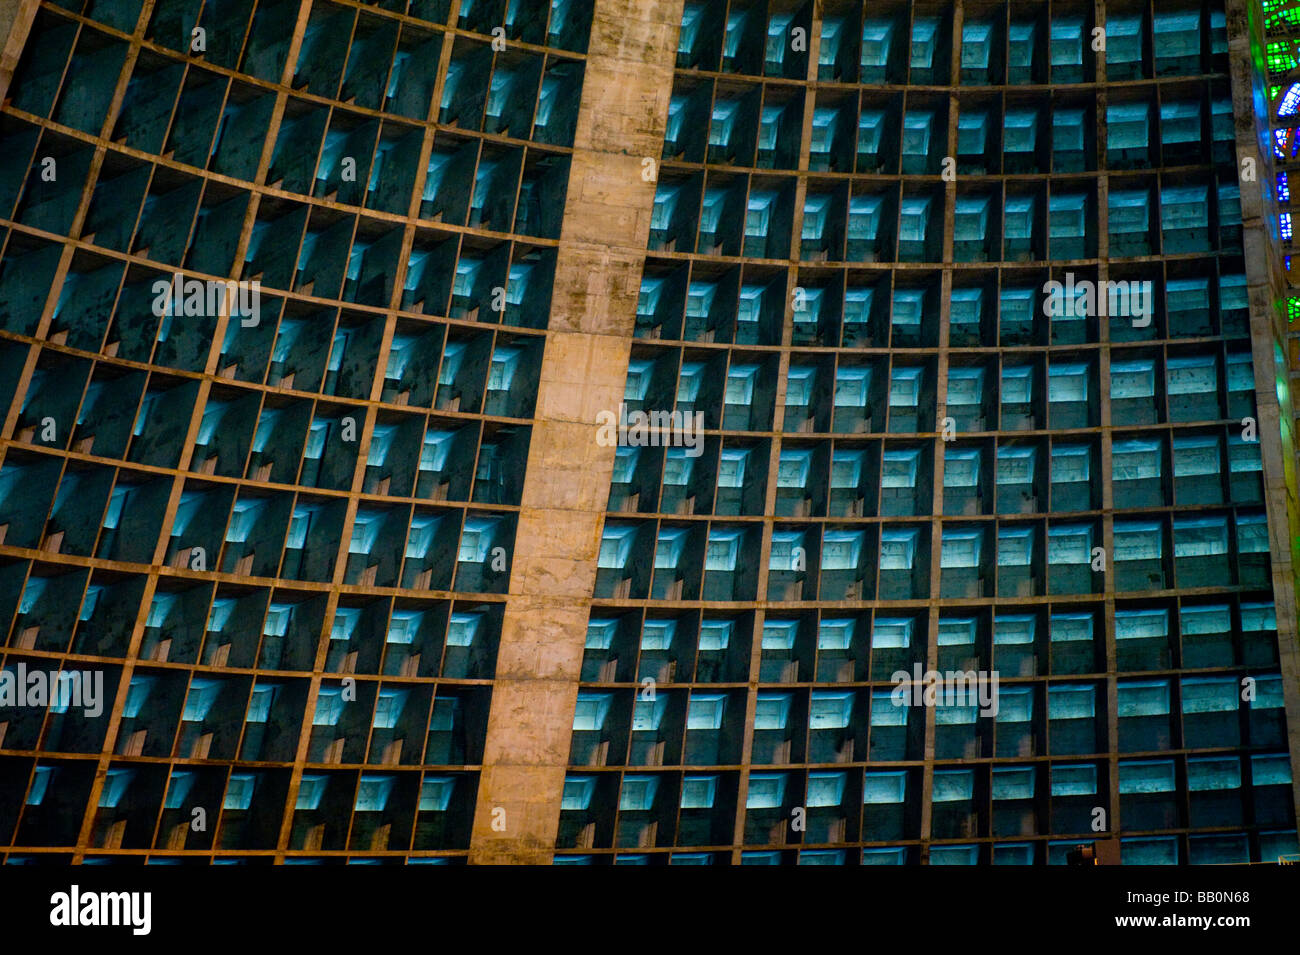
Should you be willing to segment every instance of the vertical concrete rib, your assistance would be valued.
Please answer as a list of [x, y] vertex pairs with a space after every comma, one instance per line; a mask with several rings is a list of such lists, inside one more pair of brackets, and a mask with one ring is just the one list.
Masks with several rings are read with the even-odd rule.
[[[1244, 188], [1241, 192], [1244, 249], [1249, 290], [1251, 334], [1255, 369], [1256, 403], [1269, 528], [1276, 626], [1288, 732], [1287, 742], [1293, 767], [1300, 766], [1300, 643], [1297, 639], [1297, 571], [1294, 552], [1300, 537], [1300, 504], [1296, 498], [1295, 445], [1290, 423], [1296, 420], [1289, 390], [1277, 386], [1286, 380], [1286, 312], [1281, 306], [1287, 296], [1279, 242], [1279, 213], [1273, 188]], [[1266, 78], [1256, 67], [1263, 45], [1261, 8], [1247, 0], [1227, 0], [1226, 7], [1238, 161], [1257, 158], [1258, 182], [1267, 183], [1274, 177]], [[1295, 811], [1300, 815], [1300, 775], [1292, 774]]]
[[616, 411], [624, 389], [655, 188], [653, 180], [663, 142], [683, 0], [596, 0], [557, 262], [553, 294], [500, 644], [470, 851], [470, 864], [549, 862], [555, 842], [587, 624], [615, 450], [597, 445], [595, 421], [600, 410]]
[[38, 0], [0, 0], [0, 102], [7, 96], [8, 88], [18, 64], [39, 5]]

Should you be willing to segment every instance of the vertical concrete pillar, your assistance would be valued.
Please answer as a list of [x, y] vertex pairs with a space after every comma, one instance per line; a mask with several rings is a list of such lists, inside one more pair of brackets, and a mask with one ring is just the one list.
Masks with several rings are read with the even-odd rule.
[[623, 394], [667, 114], [683, 0], [596, 0], [557, 262], [555, 282], [501, 637], [470, 851], [471, 864], [549, 863], [555, 842], [575, 704], [615, 448], [596, 444], [596, 417], [601, 410], [616, 411]]
[[0, 102], [7, 96], [9, 86], [26, 43], [38, 6], [38, 0], [0, 0]]
[[[1290, 294], [1280, 252], [1279, 213], [1274, 191], [1268, 185], [1274, 178], [1266, 78], [1255, 66], [1262, 61], [1263, 25], [1261, 6], [1246, 0], [1227, 0], [1226, 5], [1238, 161], [1254, 160], [1258, 185], [1243, 184], [1241, 195], [1245, 257], [1250, 303], [1250, 323], [1255, 371], [1257, 428], [1261, 447], [1270, 538], [1270, 550], [1280, 666], [1288, 728], [1288, 746], [1293, 766], [1300, 766], [1300, 641], [1297, 636], [1297, 590], [1300, 585], [1295, 555], [1300, 537], [1300, 503], [1297, 499], [1296, 448], [1291, 424], [1296, 420], [1289, 387], [1279, 384], [1290, 380], [1286, 354], [1288, 328], [1285, 304]], [[1293, 778], [1293, 799], [1300, 815], [1300, 777]]]

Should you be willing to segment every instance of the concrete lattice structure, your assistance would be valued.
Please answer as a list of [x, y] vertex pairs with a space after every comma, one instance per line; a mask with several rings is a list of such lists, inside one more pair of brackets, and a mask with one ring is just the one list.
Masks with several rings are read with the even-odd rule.
[[[824, 863], [1060, 863], [1077, 843], [1100, 840], [1132, 862], [1260, 862], [1295, 852], [1300, 729], [1293, 546], [1297, 527], [1284, 263], [1270, 137], [1263, 11], [1245, 0], [658, 2], [651, 0], [17, 0], [0, 15], [0, 395], [7, 409], [0, 437], [0, 666], [13, 675], [68, 670], [103, 679], [102, 707], [0, 704], [0, 853], [8, 861]], [[895, 672], [968, 672], [999, 687], [989, 706], [897, 706]], [[674, 412], [703, 430], [607, 439], [610, 416]]]

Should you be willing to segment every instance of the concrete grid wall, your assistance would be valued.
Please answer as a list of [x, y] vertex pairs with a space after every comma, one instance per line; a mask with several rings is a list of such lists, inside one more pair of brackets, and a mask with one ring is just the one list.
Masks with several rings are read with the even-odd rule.
[[[544, 343], [545, 309], [540, 317], [522, 313], [522, 306], [507, 317], [505, 324], [514, 324], [516, 329], [502, 333], [501, 338], [490, 323], [476, 321], [474, 315], [457, 322], [454, 317], [425, 321], [421, 317], [423, 302], [416, 302], [413, 306], [402, 302], [407, 263], [414, 246], [422, 241], [427, 244], [431, 235], [444, 242], [448, 237], [459, 243], [460, 235], [485, 231], [497, 234], [486, 241], [497, 243], [495, 248], [523, 249], [526, 255], [545, 254], [558, 249], [558, 224], [555, 237], [548, 237], [535, 221], [531, 224], [532, 232], [522, 228], [518, 234], [510, 232], [510, 222], [494, 222], [478, 229], [464, 225], [466, 213], [461, 213], [460, 222], [450, 222], [445, 229], [441, 219], [421, 219], [422, 188], [434, 143], [435, 126], [439, 124], [440, 102], [450, 62], [455, 52], [492, 51], [487, 29], [478, 30], [458, 26], [459, 2], [452, 0], [441, 7], [436, 2], [419, 7], [419, 15], [428, 16], [437, 9], [434, 20], [423, 20], [414, 13], [411, 17], [384, 11], [375, 11], [389, 29], [410, 29], [417, 38], [433, 36], [441, 43], [441, 52], [431, 70], [427, 71], [428, 86], [421, 91], [428, 99], [419, 101], [420, 115], [384, 114], [383, 122], [395, 121], [419, 147], [413, 164], [418, 172], [410, 186], [409, 206], [406, 194], [398, 197], [403, 209], [385, 214], [375, 213], [369, 228], [389, 229], [384, 238], [399, 240], [400, 253], [389, 278], [391, 280], [391, 296], [369, 305], [353, 304], [354, 315], [364, 315], [368, 331], [380, 330], [374, 345], [374, 366], [365, 378], [365, 394], [350, 395], [351, 401], [332, 402], [324, 395], [325, 404], [350, 405], [355, 411], [356, 463], [348, 462], [332, 497], [340, 532], [332, 541], [323, 542], [324, 549], [334, 556], [330, 570], [311, 580], [301, 576], [298, 583], [261, 577], [236, 569], [235, 573], [179, 565], [166, 555], [169, 547], [167, 533], [161, 532], [140, 545], [148, 548], [148, 556], [141, 554], [130, 561], [103, 560], [101, 555], [91, 557], [70, 555], [56, 559], [62, 541], [44, 543], [39, 548], [19, 546], [13, 533], [9, 534], [7, 550], [12, 566], [23, 566], [22, 561], [40, 560], [71, 565], [76, 571], [114, 575], [125, 574], [133, 583], [139, 581], [140, 592], [128, 616], [119, 612], [115, 623], [122, 629], [120, 650], [106, 652], [106, 657], [96, 657], [93, 650], [65, 654], [62, 646], [57, 652], [58, 657], [83, 657], [74, 666], [99, 666], [109, 670], [108, 696], [100, 725], [108, 728], [103, 731], [102, 744], [95, 744], [93, 753], [54, 745], [49, 753], [38, 754], [47, 764], [51, 755], [55, 765], [73, 767], [77, 780], [85, 777], [85, 792], [60, 797], [67, 800], [59, 812], [72, 831], [66, 835], [45, 842], [22, 842], [48, 854], [66, 854], [72, 861], [80, 861], [96, 849], [137, 855], [163, 850], [217, 851], [234, 848], [239, 855], [260, 856], [268, 861], [282, 862], [289, 853], [321, 851], [319, 844], [302, 843], [302, 834], [295, 829], [295, 807], [305, 771], [320, 760], [311, 743], [312, 714], [324, 690], [337, 684], [337, 676], [351, 672], [346, 663], [329, 662], [331, 623], [341, 609], [340, 598], [371, 602], [375, 597], [391, 609], [393, 600], [407, 600], [436, 614], [451, 609], [451, 601], [460, 600], [467, 592], [475, 595], [463, 602], [492, 614], [494, 608], [505, 608], [505, 579], [496, 592], [490, 586], [469, 586], [439, 593], [439, 586], [375, 587], [362, 580], [351, 584], [343, 583], [349, 561], [348, 529], [364, 504], [361, 498], [374, 493], [386, 495], [388, 488], [386, 481], [381, 487], [363, 490], [370, 442], [383, 413], [379, 408], [387, 403], [389, 415], [396, 413], [412, 422], [415, 415], [429, 415], [435, 419], [443, 405], [433, 408], [432, 392], [425, 400], [409, 407], [401, 397], [384, 396], [385, 375], [375, 373], [383, 369], [405, 310], [407, 321], [415, 320], [421, 328], [440, 331], [445, 335], [448, 329], [473, 339], [501, 345], [527, 345], [540, 354]], [[306, 705], [298, 717], [299, 727], [293, 730], [288, 754], [272, 761], [273, 767], [261, 767], [271, 777], [284, 784], [278, 793], [270, 786], [270, 798], [281, 800], [271, 812], [262, 812], [259, 821], [270, 832], [243, 846], [187, 845], [185, 839], [169, 841], [166, 833], [130, 834], [122, 847], [120, 833], [106, 835], [99, 830], [103, 821], [99, 806], [109, 775], [117, 766], [145, 767], [145, 771], [159, 772], [158, 766], [131, 762], [138, 753], [132, 753], [124, 725], [126, 696], [133, 675], [144, 674], [157, 676], [161, 672], [174, 679], [180, 670], [159, 671], [158, 664], [167, 662], [146, 650], [146, 623], [155, 591], [199, 581], [218, 581], [226, 586], [260, 588], [270, 597], [273, 588], [290, 587], [309, 599], [320, 613], [320, 629], [310, 635], [294, 635], [299, 648], [309, 658], [299, 663], [298, 672], [287, 677], [295, 693], [301, 691], [301, 702]], [[59, 130], [58, 122], [41, 114], [26, 116], [25, 111], [10, 104], [7, 119], [20, 127], [54, 129], [54, 142], [70, 142], [91, 156], [86, 186], [73, 185], [75, 214], [70, 224], [60, 232], [44, 237], [45, 246], [53, 248], [55, 242], [63, 247], [57, 250], [57, 267], [50, 288], [39, 289], [39, 303], [35, 291], [21, 301], [21, 308], [11, 303], [8, 311], [30, 320], [30, 330], [5, 327], [5, 344], [25, 355], [16, 381], [6, 383], [16, 394], [26, 392], [44, 358], [58, 360], [58, 356], [87, 352], [84, 342], [67, 345], [66, 332], [52, 330], [63, 281], [77, 270], [74, 267], [79, 255], [100, 254], [93, 235], [82, 231], [94, 198], [103, 190], [90, 188], [102, 170], [126, 161], [124, 157], [149, 164], [166, 175], [186, 174], [191, 181], [209, 185], [217, 194], [226, 194], [233, 187], [241, 189], [249, 201], [231, 227], [238, 235], [237, 247], [230, 250], [230, 273], [218, 273], [216, 279], [238, 279], [246, 275], [245, 259], [259, 211], [274, 215], [278, 203], [286, 198], [304, 200], [303, 205], [327, 216], [338, 209], [345, 215], [358, 215], [355, 208], [349, 213], [331, 194], [305, 198], [310, 188], [300, 194], [281, 188], [281, 180], [268, 183], [272, 157], [286, 109], [296, 104], [301, 109], [304, 100], [293, 93], [297, 92], [295, 70], [314, 5], [310, 1], [293, 5], [281, 31], [273, 35], [265, 27], [260, 31], [265, 41], [269, 36], [284, 57], [272, 66], [263, 65], [262, 74], [252, 75], [258, 71], [250, 70], [248, 75], [220, 65], [202, 62], [203, 57], [193, 57], [189, 68], [224, 84], [232, 78], [264, 95], [264, 101], [274, 104], [266, 128], [267, 134], [238, 144], [254, 161], [255, 168], [244, 180], [207, 174], [201, 164], [208, 159], [206, 153], [195, 169], [193, 157], [188, 164], [173, 159], [170, 154], [158, 156], [132, 148], [111, 139], [138, 57], [150, 56], [156, 66], [158, 54], [179, 61], [187, 59], [187, 54], [153, 41], [149, 36], [155, 5], [153, 0], [146, 0], [137, 8], [109, 8], [107, 17], [116, 27], [106, 27], [98, 18], [86, 17], [84, 27], [76, 26], [78, 14], [61, 8], [39, 11], [34, 1], [15, 9], [5, 8], [6, 17], [12, 14], [13, 32], [5, 46], [6, 63], [19, 64], [25, 52], [30, 58], [32, 42], [24, 36], [37, 13], [51, 17], [54, 24], [72, 24], [71, 29], [83, 29], [89, 37], [112, 31], [118, 46], [126, 50], [126, 57], [111, 87], [111, 98], [105, 98], [102, 117], [96, 120], [94, 130]], [[221, 361], [224, 331], [239, 321], [229, 317], [224, 307], [212, 319], [211, 336], [195, 348], [195, 354], [185, 355], [183, 363], [169, 366], [164, 358], [162, 372], [190, 382], [197, 392], [193, 406], [182, 410], [184, 420], [173, 435], [184, 446], [178, 460], [154, 471], [157, 483], [169, 486], [156, 512], [161, 527], [171, 527], [184, 490], [197, 475], [212, 475], [202, 462], [191, 462], [204, 408], [214, 390], [230, 387], [228, 380], [234, 377], [234, 364]], [[423, 496], [435, 509], [426, 513], [454, 514], [458, 507], [495, 512], [512, 525], [517, 507], [508, 500], [492, 497], [471, 499], [467, 482], [472, 478], [477, 483], [478, 446], [471, 444], [465, 490], [438, 497], [436, 487]], [[480, 415], [477, 409], [460, 412], [457, 405], [452, 413], [460, 416], [457, 425], [468, 428], [481, 437], [482, 428], [497, 427], [496, 435], [532, 423], [534, 396], [531, 390], [526, 396], [526, 412], [519, 413], [521, 405]], [[521, 156], [525, 149], [539, 162], [568, 162], [571, 151], [566, 137], [573, 133], [557, 132], [549, 139], [528, 130], [511, 129], [512, 143], [506, 143]], [[544, 55], [562, 69], [585, 68], [585, 32], [581, 38], [563, 37], [552, 48], [526, 42], [515, 44], [537, 64]], [[403, 855], [412, 849], [409, 840], [404, 845], [399, 837], [392, 846], [365, 845], [354, 837], [357, 830], [350, 830], [350, 811], [336, 812], [332, 821], [343, 828], [342, 844], [335, 836], [334, 843], [324, 851], [389, 851], [391, 855]], [[6, 460], [22, 460], [23, 447], [32, 444], [30, 429], [17, 435], [21, 401], [12, 402], [4, 427]], [[445, 681], [452, 700], [485, 699], [491, 688], [482, 674], [460, 675]], [[457, 759], [443, 758], [436, 765], [448, 764], [460, 790], [479, 784], [481, 758], [475, 754]], [[468, 807], [451, 809], [465, 829], [465, 844], [457, 845], [455, 836], [436, 846], [424, 846], [434, 853], [451, 857], [444, 862], [463, 858], [469, 840], [468, 829], [473, 815], [473, 802]], [[8, 793], [18, 786], [17, 805], [21, 808], [28, 783], [16, 780], [32, 765], [31, 756], [15, 758], [12, 754], [18, 739], [11, 733], [6, 770], [15, 769], [14, 777], [4, 781], [8, 784]], [[134, 250], [130, 255], [113, 249], [119, 261], [128, 261], [133, 269], [156, 268], [155, 262], [171, 261], [178, 266], [182, 264], [180, 257], [171, 260], [149, 255], [149, 249]], [[454, 145], [469, 142], [477, 149], [480, 142], [487, 142], [483, 149], [501, 149], [479, 133], [478, 123], [464, 131], [450, 129], [448, 140]], [[117, 341], [104, 346], [103, 355], [94, 355], [97, 344], [89, 347], [89, 356], [77, 360], [96, 362], [105, 369], [113, 368], [124, 357], [117, 352]], [[356, 118], [357, 112], [332, 99], [334, 92], [322, 93], [310, 88], [306, 97], [315, 97], [314, 106]], [[440, 656], [433, 661], [431, 674], [428, 662], [413, 686], [421, 688], [416, 692], [431, 693], [445, 675], [437, 669]], [[285, 299], [298, 299], [300, 304], [312, 298], [312, 289], [282, 286]], [[345, 15], [371, 16], [370, 10], [345, 1], [341, 7]], [[241, 487], [268, 484], [265, 474], [252, 473], [241, 479]], [[440, 540], [436, 548], [456, 562], [456, 541]], [[201, 803], [208, 806], [209, 818], [215, 823], [223, 809], [219, 793], [214, 808], [211, 802]], [[328, 348], [331, 324], [317, 332], [314, 344]], [[58, 90], [65, 102], [84, 98], [76, 87]], [[193, 614], [187, 625], [201, 631], [206, 608]], [[276, 384], [264, 389], [260, 380], [250, 381], [240, 377], [238, 384], [256, 390], [270, 391]], [[227, 708], [230, 720], [243, 721], [243, 705], [235, 704]], [[411, 506], [410, 499], [395, 510], [389, 507], [390, 501], [373, 501], [393, 515]], [[373, 691], [381, 678], [377, 666], [365, 671]], [[247, 21], [236, 35], [235, 56], [250, 28]], [[415, 733], [414, 746], [422, 748], [429, 717], [426, 709], [426, 726]], [[437, 351], [433, 354], [434, 368], [424, 367], [420, 373], [436, 381]], [[402, 777], [410, 784], [424, 777], [420, 768]], [[108, 325], [108, 315], [96, 312], [95, 318], [104, 326], [97, 331], [103, 336]], [[508, 419], [494, 425], [492, 422], [482, 425], [474, 419], [487, 416]], [[359, 756], [347, 757], [343, 762], [354, 768], [343, 773], [359, 770]], [[344, 306], [346, 297], [341, 293], [325, 305]], [[43, 449], [43, 453], [54, 452], [65, 460], [71, 456], [57, 447]], [[299, 384], [299, 391], [307, 395], [306, 402], [314, 403], [310, 387]], [[387, 756], [369, 760], [371, 767], [387, 764]], [[121, 24], [123, 9], [129, 9], [131, 24]], [[457, 125], [455, 119], [442, 124], [440, 134]], [[23, 653], [22, 643], [10, 643], [8, 650]], [[241, 759], [224, 759], [226, 772]], [[468, 243], [460, 251], [473, 253], [480, 247]], [[164, 114], [164, 130], [170, 128], [170, 108]], [[370, 108], [368, 119], [379, 119], [380, 110]], [[388, 548], [393, 548], [392, 529], [386, 528]], [[11, 237], [27, 234], [20, 227], [7, 233]], [[519, 56], [515, 48], [502, 51], [504, 57]], [[522, 466], [509, 478], [522, 481]], [[94, 452], [101, 457], [111, 456], [105, 447]], [[549, 4], [536, 4], [543, 11], [543, 26]], [[282, 391], [293, 391], [290, 381], [279, 386]], [[175, 758], [190, 759], [189, 752], [173, 754]], [[212, 840], [216, 825], [208, 825], [208, 838]], [[495, 654], [497, 633], [489, 634]], [[383, 636], [372, 634], [367, 639], [383, 642]], [[6, 314], [6, 321], [17, 324], [14, 314]], [[89, 444], [72, 453], [89, 453]], [[187, 273], [204, 272], [198, 267], [186, 268]], [[154, 812], [160, 809], [161, 793], [155, 801]], [[501, 541], [513, 551], [513, 539]], [[24, 180], [29, 183], [38, 181], [39, 175]], [[528, 112], [529, 129], [532, 129], [532, 112]], [[225, 216], [224, 225], [231, 225], [231, 217]], [[471, 726], [468, 735], [482, 730]], [[280, 474], [281, 490], [287, 478]], [[343, 39], [353, 36], [349, 27]], [[396, 531], [405, 536], [406, 526]], [[137, 367], [148, 360], [136, 360]], [[129, 464], [122, 454], [120, 463]], [[396, 671], [385, 671], [386, 675], [395, 675]], [[326, 756], [326, 762], [339, 762]], [[95, 16], [106, 16], [102, 9]], [[439, 644], [437, 651], [441, 655], [443, 647]], [[405, 766], [412, 767], [409, 756]], [[46, 652], [46, 660], [55, 658]], [[486, 723], [487, 706], [483, 706]], [[264, 300], [269, 288], [263, 289]], [[44, 648], [35, 651], [40, 656]]]
[[[1252, 332], [1257, 373], [1255, 394], [1264, 451], [1280, 661], [1285, 689], [1293, 763], [1296, 757], [1297, 721], [1294, 594], [1287, 523], [1293, 522], [1293, 497], [1288, 501], [1285, 471], [1290, 452], [1269, 438], [1280, 431], [1278, 401], [1272, 382], [1276, 366], [1273, 349], [1277, 328], [1271, 320], [1260, 325], [1261, 315], [1274, 315], [1257, 290], [1266, 281], [1261, 263], [1277, 252], [1263, 253], [1268, 233], [1259, 228], [1258, 195], [1242, 195], [1247, 230], [1246, 253], [1252, 286]], [[1109, 719], [1103, 730], [1112, 747], [1106, 757], [1108, 785], [1102, 804], [1110, 821], [1107, 832], [1123, 832], [1124, 823], [1120, 816], [1118, 678], [1127, 673], [1118, 665], [1113, 619], [1117, 596], [1131, 607], [1132, 592], [1118, 591], [1108, 573], [1104, 593], [1095, 595], [1105, 608], [1105, 703]], [[770, 533], [774, 518], [774, 482], [769, 481], [753, 631], [755, 638], [740, 764], [749, 769], [759, 654], [757, 639], [765, 614], [791, 609], [765, 598]], [[1244, 16], [1241, 2], [1228, 6], [1239, 147], [1260, 146], [1251, 97], [1242, 95], [1242, 85], [1259, 80], [1250, 73], [1249, 42], [1242, 46]], [[802, 202], [807, 186], [808, 155], [822, 5], [814, 6], [810, 36], [810, 63], [798, 179], [795, 193], [790, 264], [798, 268]], [[1100, 471], [1111, 474], [1112, 431], [1108, 382], [1111, 354], [1105, 322], [1101, 324], [1097, 367], [1103, 385], [1100, 397]], [[953, 266], [944, 264], [940, 300], [936, 419], [943, 419], [948, 363], [947, 333]], [[1108, 177], [1104, 169], [1085, 173], [1096, 181], [1097, 280], [1104, 283], [1112, 273], [1107, 230]], [[769, 476], [775, 474], [782, 436], [782, 404], [790, 353], [790, 312], [787, 304], [778, 369]], [[927, 711], [923, 760], [920, 837], [923, 844], [930, 838], [930, 799], [935, 757], [935, 718]], [[926, 665], [933, 669], [937, 661], [941, 569], [938, 545], [930, 550], [930, 596]], [[937, 541], [943, 529], [943, 440], [934, 436], [932, 539]], [[1115, 547], [1113, 509], [1122, 507], [1108, 479], [1101, 481], [1101, 545], [1112, 555]], [[1096, 55], [1097, 143], [1106, 142], [1105, 108], [1109, 91], [1105, 57]], [[945, 263], [953, 263], [953, 220], [957, 183], [948, 183], [942, 205]], [[968, 4], [958, 1], [952, 5], [952, 63], [960, 62], [962, 25]], [[958, 97], [955, 78], [949, 102], [948, 155], [956, 154]], [[1091, 11], [1095, 27], [1105, 29], [1108, 5], [1098, 0]], [[738, 809], [732, 859], [739, 862], [744, 809]], [[744, 807], [748, 773], [741, 771], [737, 802]], [[620, 604], [597, 603], [614, 612]], [[798, 281], [794, 267], [789, 271], [792, 285]], [[1083, 6], [1067, 5], [1071, 12]]]
[[[615, 451], [596, 442], [596, 414], [618, 408], [626, 378], [656, 185], [644, 165], [662, 152], [683, 0], [596, 0], [537, 394], [495, 672], [469, 856], [473, 863], [546, 863], [553, 857], [586, 634]], [[1275, 243], [1276, 213], [1262, 196], [1243, 190], [1246, 257], [1251, 285], [1252, 332], [1261, 435], [1283, 434], [1282, 445], [1263, 441], [1273, 564], [1273, 580], [1293, 763], [1300, 766], [1300, 716], [1292, 543], [1297, 537], [1294, 461], [1286, 427], [1292, 409], [1279, 406], [1273, 376], [1286, 377], [1275, 357], [1287, 330], [1274, 305], [1282, 294]], [[806, 190], [822, 4], [814, 4], [783, 331], [776, 359], [778, 387], [768, 472], [775, 475], [780, 454], [785, 380], [792, 356], [790, 294], [798, 281], [800, 228]], [[1266, 134], [1252, 118], [1265, 102], [1251, 54], [1260, 34], [1251, 0], [1228, 0], [1239, 153], [1269, 157]], [[936, 363], [937, 420], [945, 416], [954, 207], [958, 184], [944, 186], [942, 263], [922, 266], [942, 273], [940, 328]], [[767, 571], [776, 495], [775, 480], [768, 480], [758, 590], [746, 702], [742, 764], [750, 764]], [[16, 66], [38, 3], [24, 0], [0, 7], [0, 37], [13, 24], [0, 58], [0, 92]], [[78, 859], [90, 849], [95, 808], [109, 767], [126, 690], [118, 698], [79, 836]], [[941, 570], [938, 546], [930, 548], [925, 663], [937, 665]], [[930, 792], [934, 769], [935, 714], [926, 711], [923, 763], [921, 841], [930, 839]], [[1105, 627], [1107, 739], [1118, 739], [1116, 650], [1113, 627]], [[943, 440], [937, 435], [923, 435], [933, 446], [933, 508], [927, 518], [934, 541], [943, 529]], [[294, 800], [309, 755], [306, 725], [294, 764], [275, 860], [284, 861]], [[123, 687], [135, 665], [150, 596], [167, 569], [153, 566], [127, 655]], [[1098, 280], [1107, 279], [1106, 174], [1098, 178]], [[213, 381], [224, 318], [218, 326], [186, 447], [187, 462], [199, 423], [198, 412]], [[281, 86], [288, 88], [312, 5], [302, 4]], [[1118, 756], [1114, 751], [1095, 760], [1109, 763], [1108, 815], [1119, 823]], [[1113, 553], [1112, 489], [1105, 480], [1101, 544]], [[955, 88], [949, 94], [948, 153], [955, 154], [959, 97]], [[953, 64], [960, 59], [960, 30], [967, 4], [953, 3]], [[247, 212], [236, 262], [241, 264], [257, 211], [255, 201]], [[313, 700], [322, 685], [326, 641], [322, 640], [310, 687]], [[1112, 618], [1116, 595], [1110, 581], [1096, 600]], [[733, 862], [744, 839], [744, 809], [736, 811]], [[266, 182], [272, 142], [263, 147], [256, 181]], [[1101, 469], [1110, 474], [1110, 429], [1101, 440]], [[1103, 326], [1098, 370], [1104, 381], [1110, 368]], [[329, 615], [338, 603], [342, 566], [329, 590]], [[168, 519], [175, 513], [183, 484], [177, 479], [167, 505]], [[110, 117], [121, 105], [128, 67], [115, 91]], [[381, 354], [389, 349], [395, 328], [389, 314]], [[748, 772], [741, 772], [737, 806], [744, 807]], [[44, 311], [39, 338], [50, 326], [54, 295]], [[89, 188], [79, 204], [77, 234], [90, 202]], [[361, 448], [353, 487], [359, 487], [367, 450]], [[445, 77], [452, 47], [446, 44], [437, 76]], [[57, 274], [66, 276], [74, 249], [68, 246]], [[1097, 0], [1094, 22], [1105, 26], [1105, 2]], [[429, 158], [432, 134], [422, 142], [421, 171]], [[346, 504], [349, 522], [359, 507], [355, 490]], [[148, 21], [153, 4], [146, 0], [136, 38]], [[1109, 425], [1109, 397], [1103, 390], [1101, 421]], [[282, 118], [286, 97], [281, 90], [272, 127]], [[96, 163], [102, 162], [108, 140], [98, 137]], [[13, 408], [4, 435], [13, 435], [18, 407]], [[403, 249], [410, 251], [414, 224], [407, 226]], [[1104, 57], [1097, 66], [1097, 83], [1105, 84]], [[419, 217], [418, 187], [408, 219]], [[33, 371], [35, 352], [22, 375], [25, 385]], [[1104, 110], [1099, 110], [1097, 136], [1104, 137]]]

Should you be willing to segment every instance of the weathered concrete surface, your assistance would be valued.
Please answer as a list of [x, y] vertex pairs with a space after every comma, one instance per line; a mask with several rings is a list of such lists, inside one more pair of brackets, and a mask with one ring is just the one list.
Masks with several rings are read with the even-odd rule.
[[[1297, 634], [1297, 575], [1293, 548], [1300, 537], [1300, 502], [1296, 498], [1297, 466], [1293, 426], [1296, 420], [1290, 388], [1281, 397], [1276, 382], [1286, 380], [1297, 370], [1285, 368], [1289, 331], [1285, 310], [1278, 307], [1289, 295], [1279, 245], [1279, 211], [1272, 189], [1241, 189], [1245, 259], [1249, 292], [1252, 347], [1255, 365], [1256, 403], [1267, 507], [1279, 658], [1287, 717], [1288, 743], [1293, 766], [1300, 766], [1300, 639]], [[1267, 183], [1274, 176], [1265, 77], [1255, 70], [1255, 51], [1263, 48], [1262, 15], [1259, 5], [1243, 0], [1227, 0], [1226, 7], [1238, 159], [1256, 159], [1260, 183]], [[1293, 774], [1293, 795], [1296, 812], [1300, 815], [1300, 775]]]
[[38, 0], [0, 0], [0, 102], [6, 97], [9, 86], [17, 66], [38, 7]]
[[549, 863], [555, 843], [585, 636], [615, 449], [596, 444], [596, 413], [616, 408], [623, 393], [655, 190], [653, 178], [643, 177], [644, 159], [658, 160], [662, 147], [683, 0], [596, 0], [556, 270], [553, 297], [503, 624], [470, 852], [471, 864]]

